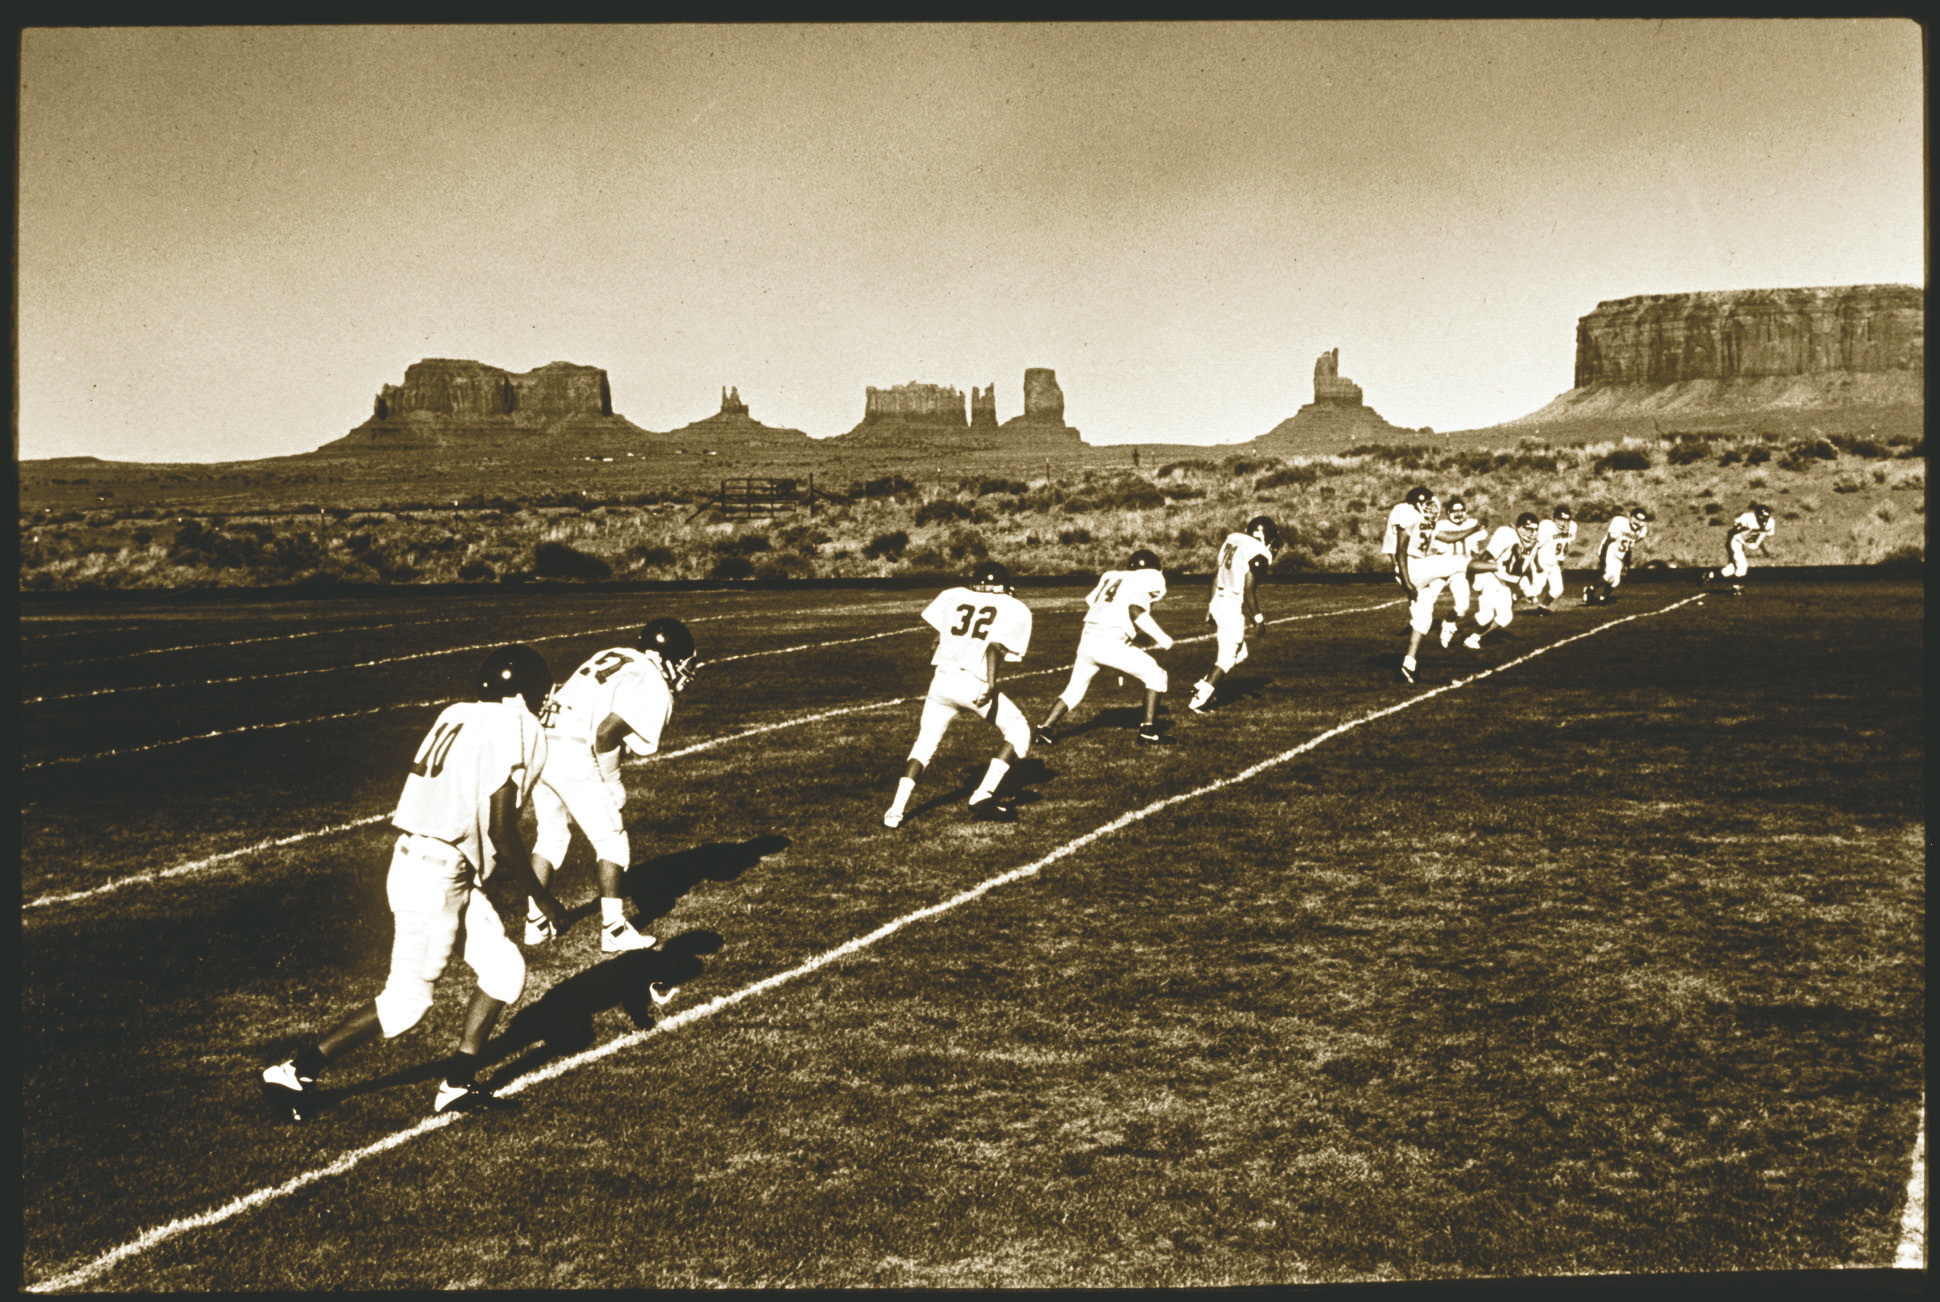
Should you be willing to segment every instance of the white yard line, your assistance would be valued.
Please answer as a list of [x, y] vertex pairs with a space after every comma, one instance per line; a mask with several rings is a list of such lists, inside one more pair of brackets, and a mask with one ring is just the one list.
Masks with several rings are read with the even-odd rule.
[[[1696, 595], [1660, 609], [1625, 616], [1536, 649], [1503, 664], [1406, 697], [1399, 703], [1358, 716], [1275, 756], [1221, 779], [1130, 811], [1062, 845], [1033, 862], [992, 877], [941, 902], [911, 912], [815, 956], [791, 968], [667, 1017], [648, 1029], [632, 1031], [584, 1052], [555, 1060], [497, 1091], [507, 1097], [638, 1045], [655, 1036], [673, 1033], [877, 944], [913, 924], [951, 911], [1005, 885], [1022, 880], [1098, 841], [1175, 806], [1231, 787], [1308, 753], [1333, 738], [1516, 667], [1572, 643], [1637, 620], [1664, 614], [1701, 600]], [[27, 1286], [26, 1292], [49, 1292], [85, 1286], [117, 1265], [187, 1231], [216, 1225], [296, 1192], [327, 1177], [347, 1173], [365, 1161], [442, 1128], [455, 1118], [433, 1117], [276, 1186], [259, 1189], [212, 1210], [158, 1226], [72, 1270]]]
[[373, 625], [318, 629], [261, 637], [151, 648], [105, 656], [62, 659], [21, 664], [23, 669], [57, 665], [62, 666], [97, 663], [177, 652], [298, 640], [305, 638], [332, 634], [370, 631], [398, 626], [396, 622]]
[[1924, 1095], [1922, 1097], [1905, 1205], [1901, 1222], [1901, 1237], [1893, 1264], [1895, 1268], [1925, 1271], [1927, 1263], [1927, 1242], [1926, 1187], [1924, 1161]]

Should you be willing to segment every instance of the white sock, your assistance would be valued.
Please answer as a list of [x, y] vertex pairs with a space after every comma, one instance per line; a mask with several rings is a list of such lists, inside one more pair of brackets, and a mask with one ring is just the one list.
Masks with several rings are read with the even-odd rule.
[[1403, 662], [1404, 667], [1412, 670], [1417, 667], [1417, 658], [1411, 654], [1409, 655], [1404, 655]]
[[529, 898], [528, 905], [528, 920], [535, 923], [544, 921], [544, 916], [534, 901]]
[[899, 779], [897, 790], [889, 812], [900, 815], [906, 812], [906, 808], [914, 789], [915, 783], [910, 777], [905, 776]]
[[614, 925], [625, 921], [623, 900], [617, 898], [607, 897], [601, 897], [602, 920], [604, 925], [610, 928]]
[[971, 803], [977, 803], [988, 798], [992, 795], [1010, 767], [1008, 762], [997, 759], [993, 759], [982, 781], [971, 797]]

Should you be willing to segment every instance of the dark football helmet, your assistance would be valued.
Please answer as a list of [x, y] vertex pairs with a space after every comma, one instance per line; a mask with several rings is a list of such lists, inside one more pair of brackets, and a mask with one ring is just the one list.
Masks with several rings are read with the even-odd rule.
[[1277, 524], [1269, 516], [1257, 515], [1247, 522], [1244, 532], [1256, 537], [1270, 549], [1277, 548], [1280, 536]]
[[1450, 521], [1459, 524], [1464, 522], [1466, 515], [1466, 502], [1461, 496], [1453, 496], [1447, 503], [1444, 513]]
[[659, 617], [648, 622], [642, 629], [636, 644], [640, 651], [658, 653], [664, 675], [671, 689], [677, 693], [686, 686], [699, 667], [696, 657], [696, 644], [690, 631], [680, 620], [669, 617]]
[[1764, 504], [1754, 502], [1750, 506], [1757, 519], [1761, 522], [1768, 521], [1772, 513], [1770, 507]]
[[1553, 512], [1553, 517], [1559, 521], [1568, 522], [1573, 519], [1573, 514], [1571, 508], [1566, 505], [1558, 505]]
[[1629, 513], [1631, 519], [1639, 523], [1647, 522], [1651, 517], [1650, 513], [1644, 506], [1636, 506], [1631, 509]]
[[477, 699], [484, 701], [499, 701], [509, 696], [519, 696], [534, 715], [538, 713], [553, 685], [551, 671], [543, 655], [531, 647], [514, 644], [495, 649], [486, 656], [479, 669], [476, 684]]
[[1006, 566], [999, 562], [986, 560], [978, 565], [973, 574], [972, 587], [977, 591], [1010, 594], [1013, 590], [1011, 576]]
[[1408, 490], [1404, 500], [1409, 504], [1419, 507], [1433, 496], [1432, 490], [1424, 486], [1415, 486]]
[[1162, 568], [1161, 561], [1158, 555], [1149, 549], [1140, 548], [1132, 553], [1127, 563], [1127, 570], [1139, 570], [1143, 569], [1158, 570]]
[[1515, 518], [1514, 527], [1522, 544], [1526, 546], [1533, 544], [1535, 540], [1539, 523], [1537, 516], [1531, 512], [1522, 512]]

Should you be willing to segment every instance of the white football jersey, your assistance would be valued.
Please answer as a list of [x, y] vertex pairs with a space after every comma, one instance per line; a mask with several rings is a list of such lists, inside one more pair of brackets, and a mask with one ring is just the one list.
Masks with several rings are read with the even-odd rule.
[[1498, 527], [1489, 537], [1482, 553], [1497, 563], [1503, 575], [1510, 578], [1519, 578], [1527, 576], [1531, 569], [1532, 555], [1525, 553], [1518, 533], [1514, 527], [1506, 525]]
[[1433, 526], [1428, 526], [1420, 509], [1412, 504], [1404, 501], [1391, 508], [1382, 544], [1382, 553], [1390, 558], [1396, 556], [1397, 536], [1402, 540], [1403, 548], [1400, 554], [1405, 557], [1424, 555]]
[[1769, 517], [1761, 524], [1755, 512], [1747, 511], [1736, 518], [1728, 532], [1739, 536], [1742, 543], [1747, 549], [1756, 549], [1775, 532], [1775, 518]]
[[544, 766], [546, 747], [542, 729], [521, 701], [459, 702], [445, 708], [419, 746], [391, 821], [399, 830], [451, 843], [486, 879], [495, 866], [490, 837], [491, 797], [510, 780], [515, 786], [518, 807], [523, 807]]
[[1027, 651], [1032, 631], [1032, 612], [1020, 601], [1009, 594], [978, 591], [964, 585], [942, 591], [923, 612], [922, 619], [938, 631], [939, 642], [931, 663], [938, 668], [965, 669], [987, 683], [985, 653], [992, 644], [1003, 646], [1005, 662], [1021, 661]]
[[1574, 520], [1562, 521], [1551, 518], [1539, 521], [1537, 528], [1537, 547], [1541, 552], [1559, 565], [1576, 537], [1577, 525]]
[[1133, 609], [1149, 610], [1167, 594], [1164, 576], [1155, 568], [1125, 571], [1109, 571], [1102, 575], [1086, 599], [1089, 607], [1083, 624], [1086, 631], [1107, 631], [1132, 641], [1138, 631], [1133, 622]]
[[1620, 552], [1628, 553], [1635, 544], [1643, 539], [1647, 532], [1647, 525], [1634, 521], [1627, 515], [1620, 514], [1613, 517], [1608, 524], [1606, 534], [1606, 546], [1614, 545]]
[[1267, 546], [1249, 533], [1236, 532], [1228, 535], [1221, 547], [1216, 564], [1213, 602], [1223, 599], [1240, 600], [1244, 597], [1246, 575], [1256, 562], [1270, 563], [1271, 553]]
[[[551, 693], [540, 717], [557, 744], [573, 741], [597, 747], [597, 730], [608, 717], [617, 715], [630, 730], [622, 739], [626, 749], [639, 756], [656, 752], [673, 707], [673, 694], [658, 663], [658, 657], [633, 648], [622, 647], [603, 650], [592, 657]], [[613, 746], [601, 758], [605, 769], [615, 769], [619, 747]]]
[[1470, 518], [1458, 523], [1444, 516], [1438, 519], [1433, 529], [1428, 550], [1430, 555], [1469, 555], [1472, 542], [1479, 541], [1486, 527], [1478, 520]]

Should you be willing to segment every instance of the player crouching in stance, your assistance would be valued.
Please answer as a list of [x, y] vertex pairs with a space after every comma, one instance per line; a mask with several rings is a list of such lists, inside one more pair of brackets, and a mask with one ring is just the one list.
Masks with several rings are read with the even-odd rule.
[[1260, 514], [1248, 521], [1243, 531], [1229, 534], [1221, 546], [1216, 563], [1213, 590], [1206, 619], [1215, 629], [1215, 665], [1194, 686], [1187, 708], [1202, 715], [1211, 709], [1220, 679], [1248, 657], [1247, 641], [1251, 632], [1266, 622], [1257, 602], [1257, 580], [1269, 570], [1281, 536], [1273, 519]]
[[419, 746], [391, 821], [400, 831], [386, 881], [395, 927], [388, 981], [376, 998], [356, 1008], [311, 1045], [262, 1073], [264, 1094], [299, 1122], [311, 1113], [306, 1099], [323, 1067], [379, 1035], [392, 1039], [418, 1024], [433, 1002], [433, 989], [463, 935], [463, 958], [477, 979], [460, 1040], [434, 1097], [434, 1114], [502, 1105], [473, 1081], [478, 1058], [499, 1013], [523, 993], [527, 968], [479, 884], [501, 867], [529, 891], [543, 916], [557, 923], [562, 910], [542, 884], [532, 880], [519, 829], [519, 814], [547, 761], [546, 743], [536, 714], [551, 687], [551, 673], [541, 653], [517, 644], [492, 651], [479, 668], [475, 699], [447, 706]]
[[1748, 552], [1760, 549], [1776, 530], [1770, 507], [1754, 501], [1729, 527], [1725, 536], [1726, 562], [1718, 570], [1707, 570], [1702, 577], [1705, 584], [1720, 578], [1730, 581], [1730, 595], [1741, 596], [1744, 590], [1742, 582], [1749, 570]]
[[1155, 723], [1158, 700], [1168, 687], [1168, 674], [1150, 654], [1133, 643], [1142, 633], [1161, 649], [1169, 649], [1174, 642], [1155, 621], [1149, 611], [1167, 593], [1159, 556], [1141, 548], [1131, 555], [1124, 570], [1105, 572], [1086, 598], [1088, 609], [1069, 683], [1032, 736], [1039, 745], [1054, 745], [1050, 729], [1082, 701], [1091, 682], [1102, 667], [1139, 678], [1145, 688], [1144, 717], [1137, 736], [1139, 744], [1156, 744], [1162, 740]]
[[[1456, 575], [1466, 575], [1470, 557], [1450, 551], [1432, 552], [1431, 545], [1440, 512], [1439, 503], [1431, 491], [1418, 485], [1391, 509], [1381, 551], [1393, 561], [1395, 579], [1409, 596], [1409, 641], [1401, 663], [1401, 679], [1410, 684], [1418, 682], [1418, 650], [1433, 624], [1436, 600]], [[1453, 624], [1447, 620], [1445, 643], [1453, 638]], [[1464, 577], [1462, 593], [1468, 593]]]
[[1627, 513], [1614, 516], [1608, 523], [1605, 537], [1599, 552], [1598, 564], [1599, 578], [1584, 588], [1583, 605], [1607, 605], [1616, 601], [1616, 592], [1631, 565], [1634, 549], [1647, 537], [1650, 514], [1643, 506], [1636, 506]]
[[1534, 586], [1533, 557], [1538, 547], [1538, 517], [1528, 511], [1517, 516], [1514, 527], [1504, 526], [1495, 529], [1471, 563], [1478, 629], [1463, 639], [1464, 648], [1477, 650], [1512, 623], [1514, 602], [1518, 591], [1528, 591]]
[[[574, 825], [592, 842], [600, 888], [601, 951], [610, 953], [650, 949], [656, 938], [637, 931], [625, 918], [621, 883], [630, 864], [630, 847], [623, 820], [626, 793], [620, 774], [622, 750], [644, 757], [657, 751], [677, 694], [689, 682], [697, 666], [694, 638], [682, 621], [661, 617], [647, 622], [632, 647], [609, 648], [594, 655], [552, 693], [542, 712], [550, 758], [533, 800], [537, 824], [531, 865], [534, 878], [545, 887], [569, 848]], [[526, 943], [539, 945], [555, 934], [535, 901], [527, 919]], [[656, 986], [653, 997], [661, 1003], [672, 995]]]
[[1014, 597], [1008, 568], [991, 560], [977, 566], [971, 586], [955, 586], [937, 595], [921, 616], [940, 636], [931, 662], [935, 669], [922, 712], [918, 735], [883, 824], [894, 829], [903, 823], [914, 787], [952, 721], [960, 715], [976, 715], [995, 725], [1005, 742], [969, 800], [972, 817], [978, 821], [1009, 822], [1015, 819], [1014, 806], [995, 795], [1013, 760], [1028, 753], [1032, 733], [1027, 719], [1011, 700], [997, 691], [998, 665], [1023, 659], [1033, 630], [1031, 611]]

